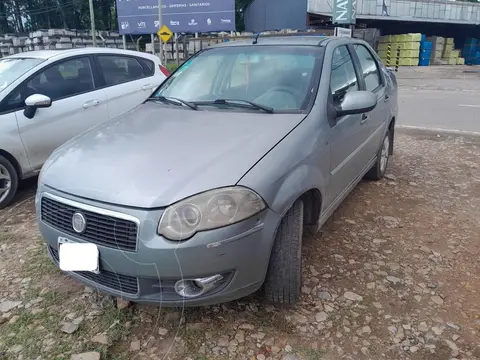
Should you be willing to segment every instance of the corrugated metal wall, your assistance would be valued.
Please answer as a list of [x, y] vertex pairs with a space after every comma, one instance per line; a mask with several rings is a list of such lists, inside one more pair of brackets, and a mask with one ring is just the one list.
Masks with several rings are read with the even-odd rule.
[[245, 11], [244, 18], [246, 31], [257, 32], [271, 30], [291, 29], [302, 30], [306, 30], [307, 0], [255, 0]]

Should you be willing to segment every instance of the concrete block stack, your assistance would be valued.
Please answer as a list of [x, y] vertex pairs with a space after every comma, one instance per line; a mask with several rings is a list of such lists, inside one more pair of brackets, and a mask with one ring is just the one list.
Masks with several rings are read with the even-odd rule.
[[420, 50], [420, 44], [422, 37], [422, 35], [418, 33], [407, 33], [409, 34], [391, 35], [387, 35], [380, 37], [380, 42], [378, 48], [378, 54], [384, 63], [389, 66], [399, 65], [400, 66], [417, 66], [419, 62]]
[[[0, 34], [0, 57], [23, 52], [39, 50], [60, 49], [67, 49], [93, 46], [93, 42], [91, 36], [91, 31], [87, 30], [48, 29], [31, 32], [27, 34]], [[99, 31], [97, 38], [97, 45], [112, 48], [123, 48], [123, 43], [122, 39], [118, 33], [113, 31]], [[129, 48], [134, 49], [136, 45], [129, 43]]]
[[444, 65], [445, 63], [442, 59], [444, 51], [445, 45], [445, 38], [437, 36], [430, 36], [432, 37], [427, 37], [427, 39], [426, 40], [432, 43], [432, 50], [430, 59], [432, 64], [439, 65]]

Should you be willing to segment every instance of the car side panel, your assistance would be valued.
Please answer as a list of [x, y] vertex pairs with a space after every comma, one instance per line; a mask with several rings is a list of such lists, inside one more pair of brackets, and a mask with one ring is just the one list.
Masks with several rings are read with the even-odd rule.
[[14, 111], [9, 113], [0, 115], [0, 150], [5, 151], [14, 157], [20, 166], [22, 172], [21, 177], [24, 178], [32, 175], [32, 170], [23, 144], [18, 130], [16, 117]]

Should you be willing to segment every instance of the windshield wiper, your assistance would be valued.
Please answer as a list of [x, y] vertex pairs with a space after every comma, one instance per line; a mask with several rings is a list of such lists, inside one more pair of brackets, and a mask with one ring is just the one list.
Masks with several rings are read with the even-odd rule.
[[[217, 99], [214, 101], [207, 101], [195, 102], [196, 105], [223, 105], [241, 107], [248, 107], [254, 109], [261, 110], [268, 113], [274, 113], [274, 109], [270, 107], [246, 100], [240, 99]], [[240, 103], [242, 104], [237, 104]]]
[[146, 100], [149, 101], [159, 101], [176, 105], [184, 105], [192, 109], [193, 110], [198, 110], [198, 106], [196, 104], [180, 99], [172, 97], [156, 96], [158, 97], [151, 97]]

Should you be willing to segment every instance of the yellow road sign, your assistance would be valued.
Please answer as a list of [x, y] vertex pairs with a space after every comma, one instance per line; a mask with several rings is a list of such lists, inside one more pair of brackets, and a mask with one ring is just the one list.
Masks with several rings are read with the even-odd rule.
[[173, 34], [169, 28], [165, 25], [163, 25], [159, 31], [158, 30], [157, 34], [161, 39], [164, 43], [168, 42], [173, 35]]

